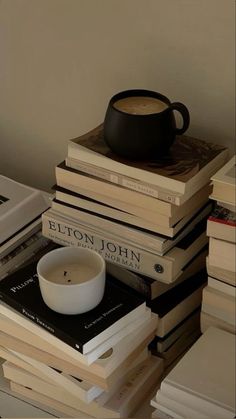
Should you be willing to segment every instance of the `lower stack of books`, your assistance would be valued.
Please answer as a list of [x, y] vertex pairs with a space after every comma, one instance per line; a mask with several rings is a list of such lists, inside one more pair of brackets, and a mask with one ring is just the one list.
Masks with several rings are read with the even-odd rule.
[[159, 317], [148, 308], [144, 299], [131, 292], [113, 277], [111, 273], [107, 274], [104, 298], [96, 308], [87, 313], [76, 315], [64, 315], [56, 313], [49, 309], [42, 300], [36, 273], [36, 261], [3, 278], [0, 284], [0, 296], [2, 301], [0, 307], [0, 357], [6, 360], [3, 365], [4, 376], [9, 380], [11, 389], [22, 397], [27, 397], [71, 417], [94, 417], [111, 418], [132, 416], [139, 406], [159, 385], [163, 372], [164, 364], [162, 359], [152, 355], [148, 348], [156, 333]]
[[177, 418], [208, 419], [231, 419], [235, 418], [236, 399], [235, 398], [235, 372], [236, 368], [235, 347], [235, 335], [223, 330], [213, 327], [209, 327], [205, 333], [199, 338], [178, 363], [162, 381], [161, 385], [151, 403], [155, 410], [152, 414], [152, 418], [167, 419]]
[[36, 253], [48, 245], [49, 240], [43, 237], [41, 230], [42, 226], [41, 214], [50, 206], [49, 196], [42, 192], [3, 176], [0, 176], [0, 280], [16, 269], [22, 264], [28, 260]]
[[[235, 159], [233, 158], [226, 166], [221, 169], [221, 174], [216, 173], [213, 183], [213, 188], [212, 199], [215, 200], [215, 207], [207, 222], [207, 234], [209, 237], [209, 253], [207, 260], [208, 283], [203, 292], [203, 296], [201, 318], [201, 329], [203, 333], [211, 324], [236, 334], [236, 218], [235, 195]], [[227, 190], [226, 177], [228, 176], [234, 186], [231, 191]], [[220, 183], [221, 188], [215, 188], [215, 183], [218, 178], [222, 180]], [[228, 194], [224, 196], [224, 191]], [[224, 175], [222, 178], [222, 171]]]

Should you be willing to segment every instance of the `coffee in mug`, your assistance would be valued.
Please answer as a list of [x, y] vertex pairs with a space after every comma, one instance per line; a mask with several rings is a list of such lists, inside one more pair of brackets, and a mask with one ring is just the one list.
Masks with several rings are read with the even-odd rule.
[[161, 112], [166, 109], [167, 109], [168, 105], [164, 102], [156, 98], [142, 96], [139, 96], [135, 97], [128, 97], [121, 99], [120, 99], [113, 104], [114, 108], [126, 113], [130, 114], [139, 115], [145, 115], [157, 113]]
[[[168, 152], [175, 139], [176, 135], [181, 135], [187, 130], [190, 120], [189, 112], [186, 106], [179, 102], [172, 103], [167, 97], [157, 92], [143, 89], [134, 89], [121, 92], [113, 96], [110, 100], [107, 109], [104, 121], [104, 140], [113, 152], [120, 156], [128, 159], [137, 160], [151, 159], [155, 160], [159, 159]], [[174, 110], [180, 112], [183, 120], [183, 127], [177, 128], [174, 114]]]

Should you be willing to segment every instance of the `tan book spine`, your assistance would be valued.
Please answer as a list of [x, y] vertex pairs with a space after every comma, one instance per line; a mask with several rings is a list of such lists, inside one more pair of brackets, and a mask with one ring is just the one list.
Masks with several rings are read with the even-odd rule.
[[156, 186], [146, 182], [143, 182], [125, 175], [118, 173], [110, 171], [102, 167], [89, 164], [80, 160], [67, 157], [65, 161], [67, 166], [98, 178], [105, 180], [114, 184], [118, 185], [145, 195], [150, 196], [169, 203], [176, 205], [180, 205], [183, 199], [181, 194]]

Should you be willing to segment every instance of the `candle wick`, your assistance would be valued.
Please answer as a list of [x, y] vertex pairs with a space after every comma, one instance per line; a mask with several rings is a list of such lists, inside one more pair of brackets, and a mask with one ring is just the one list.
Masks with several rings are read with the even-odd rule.
[[67, 271], [64, 271], [64, 276], [68, 275], [67, 274]]

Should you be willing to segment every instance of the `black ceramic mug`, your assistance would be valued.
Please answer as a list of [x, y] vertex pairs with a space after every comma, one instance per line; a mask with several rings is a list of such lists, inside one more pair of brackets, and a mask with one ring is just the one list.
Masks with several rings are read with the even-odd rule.
[[[113, 152], [123, 157], [130, 159], [136, 159], [159, 158], [168, 152], [168, 150], [174, 141], [176, 136], [184, 133], [189, 126], [190, 118], [188, 110], [184, 104], [177, 102], [171, 103], [169, 99], [158, 92], [141, 89], [123, 91], [115, 95], [110, 99], [106, 113], [104, 123], [104, 140]], [[177, 128], [173, 110], [179, 111], [183, 119], [183, 124], [182, 128]]]

